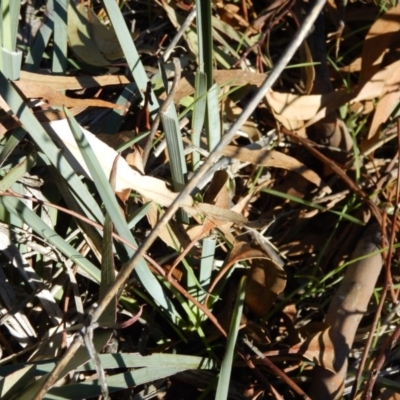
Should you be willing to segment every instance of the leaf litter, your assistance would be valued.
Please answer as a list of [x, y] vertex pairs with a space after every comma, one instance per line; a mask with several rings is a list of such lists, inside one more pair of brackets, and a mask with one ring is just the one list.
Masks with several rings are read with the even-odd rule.
[[[399, 290], [397, 220], [399, 197], [399, 56], [397, 47], [400, 7], [355, 1], [345, 5], [329, 0], [326, 13], [318, 18], [315, 27], [323, 45], [311, 34], [271, 90], [202, 182], [180, 205], [183, 210], [158, 231], [158, 238], [147, 251], [146, 266], [159, 282], [161, 293], [174, 308], [164, 310], [135, 274], [118, 292], [118, 300], [107, 309], [113, 320], [105, 325], [136, 320], [135, 324], [90, 338], [92, 325], [87, 326], [85, 342], [96, 365], [84, 375], [79, 368], [89, 357], [78, 349], [73, 363], [58, 374], [80, 374], [83, 381], [96, 380], [98, 389], [86, 392], [82, 384], [79, 399], [110, 392], [111, 397], [144, 395], [146, 383], [157, 398], [199, 398], [205, 389], [214, 399], [215, 379], [224, 351], [240, 279], [246, 274], [245, 304], [229, 388], [229, 398], [294, 398], [305, 393], [312, 398], [378, 398], [398, 395], [399, 364], [395, 351], [399, 328], [398, 302]], [[75, 193], [47, 157], [23, 131], [16, 110], [10, 110], [5, 92], [0, 92], [2, 152], [2, 196], [24, 197], [24, 207], [37, 214], [86, 259], [98, 267], [110, 268], [100, 288], [77, 268], [73, 260], [2, 207], [2, 276], [1, 372], [9, 384], [2, 394], [16, 398], [31, 398], [50, 389], [57, 381], [29, 368], [37, 361], [60, 361], [87, 313], [107, 295], [107, 290], [128, 260], [125, 242], [112, 232], [112, 221], [94, 221], [84, 202], [88, 195], [105, 210], [62, 110], [66, 106], [77, 119], [106, 176], [115, 175], [114, 188], [121, 212], [137, 243], [145, 243], [150, 231], [156, 228], [176, 198], [170, 164], [171, 151], [164, 139], [165, 127], [159, 127], [148, 162], [144, 165], [142, 157], [152, 119], [148, 106], [151, 86], [160, 100], [166, 99], [165, 79], [158, 69], [158, 61], [194, 6], [185, 2], [156, 2], [149, 9], [140, 1], [118, 2], [127, 24], [136, 24], [132, 37], [148, 75], [149, 93], [137, 91], [143, 83], [133, 82], [116, 32], [99, 1], [70, 3], [67, 36], [71, 61], [67, 75], [50, 75], [53, 40], [43, 51], [40, 69], [33, 72], [23, 64], [19, 80], [13, 82], [33, 116], [38, 119], [86, 187], [87, 193]], [[275, 1], [265, 8], [250, 2], [217, 1], [213, 9], [214, 49], [214, 81], [222, 89], [218, 99], [223, 131], [231, 125], [263, 82], [309, 8], [308, 2]], [[199, 149], [192, 145], [188, 121], [196, 102], [193, 71], [198, 68], [198, 25], [192, 21], [173, 50], [182, 67], [182, 77], [171, 95], [180, 117], [182, 142], [189, 150], [183, 161], [191, 168], [191, 153], [198, 152], [202, 161], [207, 157], [209, 137], [202, 135]], [[149, 365], [146, 379], [134, 368], [129, 379], [140, 383], [110, 384], [127, 372], [105, 364], [100, 351], [106, 341], [105, 353], [169, 355], [178, 369], [158, 373]], [[191, 379], [183, 360], [188, 356], [205, 358], [206, 364], [197, 368], [198, 380]], [[57, 394], [76, 399], [75, 386], [59, 380]], [[30, 6], [44, 22], [45, 14], [30, 0], [21, 10], [22, 17]], [[40, 39], [41, 29], [30, 39], [19, 33], [18, 46]], [[82, 214], [96, 229], [89, 230], [72, 212]], [[31, 151], [35, 153], [35, 166], [26, 171]], [[26, 379], [27, 386], [12, 385], [12, 381]], [[127, 100], [127, 87], [136, 92]], [[243, 339], [256, 351], [242, 345]]]

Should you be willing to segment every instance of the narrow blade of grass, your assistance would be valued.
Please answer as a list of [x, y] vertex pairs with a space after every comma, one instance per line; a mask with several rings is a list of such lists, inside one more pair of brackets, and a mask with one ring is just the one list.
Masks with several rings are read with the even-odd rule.
[[[115, 30], [117, 36], [121, 47], [123, 51], [130, 70], [137, 85], [141, 96], [145, 93], [148, 80], [147, 74], [141, 61], [140, 57], [125, 21], [117, 2], [114, 0], [102, 0], [105, 9]], [[149, 104], [149, 109], [151, 113], [155, 112], [159, 109], [159, 104], [152, 90], [151, 93], [151, 100]]]
[[[202, 128], [203, 130], [205, 116], [207, 101], [206, 95], [207, 93], [207, 75], [201, 71], [197, 71], [195, 78], [195, 91], [193, 111], [192, 122], [192, 144], [195, 146], [200, 147], [200, 139]], [[200, 156], [198, 152], [192, 152], [192, 168], [194, 172], [197, 169], [200, 161]]]
[[214, 149], [219, 142], [221, 138], [221, 125], [219, 111], [219, 102], [218, 98], [219, 88], [215, 83], [209, 90], [207, 94], [207, 109], [206, 126], [206, 130], [208, 142], [208, 150], [211, 151]]
[[54, 0], [54, 31], [53, 35], [54, 43], [52, 65], [52, 72], [56, 74], [60, 74], [65, 75], [67, 67], [67, 11], [69, 0]]
[[244, 304], [246, 277], [242, 277], [239, 286], [237, 298], [235, 304], [231, 322], [228, 337], [226, 352], [221, 367], [215, 399], [222, 400], [227, 399], [230, 385], [230, 379], [232, 368], [233, 357], [242, 313]]

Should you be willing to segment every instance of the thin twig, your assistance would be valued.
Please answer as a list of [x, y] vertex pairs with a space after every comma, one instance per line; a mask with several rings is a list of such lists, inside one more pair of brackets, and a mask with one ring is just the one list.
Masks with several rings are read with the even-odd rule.
[[286, 383], [290, 387], [298, 394], [305, 399], [311, 400], [309, 396], [289, 377], [281, 370], [277, 367], [255, 346], [246, 338], [244, 338], [243, 341], [260, 359], [262, 363], [266, 365], [270, 369]]
[[55, 383], [58, 379], [61, 373], [68, 363], [73, 357], [83, 342], [83, 338], [81, 335], [77, 335], [71, 345], [52, 371], [47, 377], [36, 395], [32, 400], [41, 400], [48, 391]]
[[177, 45], [181, 38], [193, 21], [196, 15], [196, 7], [193, 7], [193, 9], [187, 17], [183, 24], [181, 26], [179, 30], [172, 40], [169, 45], [164, 52], [163, 57], [163, 61], [166, 62], [169, 58], [176, 45]]

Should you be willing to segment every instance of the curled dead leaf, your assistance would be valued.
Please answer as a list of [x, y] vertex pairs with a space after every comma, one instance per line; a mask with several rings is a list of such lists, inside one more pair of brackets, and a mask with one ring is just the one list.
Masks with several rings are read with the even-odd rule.
[[[116, 193], [129, 189], [135, 190], [144, 197], [162, 206], [168, 206], [173, 202], [177, 195], [169, 190], [163, 181], [149, 176], [145, 176], [134, 170], [130, 167], [124, 159], [120, 157], [117, 164]], [[78, 146], [69, 127], [68, 121], [65, 119], [43, 124], [47, 131], [63, 150], [65, 156], [75, 170], [90, 178], [89, 173]], [[109, 176], [114, 160], [118, 153], [100, 140], [87, 130], [81, 128], [85, 135], [93, 150], [96, 154], [106, 176]], [[183, 201], [182, 206], [193, 212], [192, 205], [192, 198], [189, 196]]]
[[322, 367], [332, 372], [336, 372], [334, 367], [335, 363], [335, 355], [333, 343], [330, 334], [331, 328], [329, 327], [324, 330], [313, 335], [304, 341], [290, 348], [289, 353], [292, 354], [298, 354], [313, 362]]

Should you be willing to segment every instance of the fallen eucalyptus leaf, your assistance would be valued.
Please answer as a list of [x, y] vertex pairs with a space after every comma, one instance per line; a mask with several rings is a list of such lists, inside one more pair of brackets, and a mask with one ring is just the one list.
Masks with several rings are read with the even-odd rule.
[[[177, 194], [169, 190], [166, 186], [165, 182], [159, 179], [143, 175], [132, 169], [124, 159], [120, 157], [117, 163], [117, 174], [115, 188], [117, 193], [121, 192], [127, 189], [131, 189], [136, 191], [147, 199], [151, 200], [162, 206], [168, 207], [172, 202], [176, 198]], [[43, 124], [48, 132], [63, 150], [66, 157], [76, 171], [90, 178], [90, 175], [84, 162], [79, 148], [74, 139], [67, 120], [64, 119]], [[112, 165], [118, 153], [88, 131], [82, 128], [85, 135], [90, 144], [97, 155], [106, 176], [110, 176]], [[190, 211], [192, 204], [192, 198], [188, 196], [181, 205]]]

